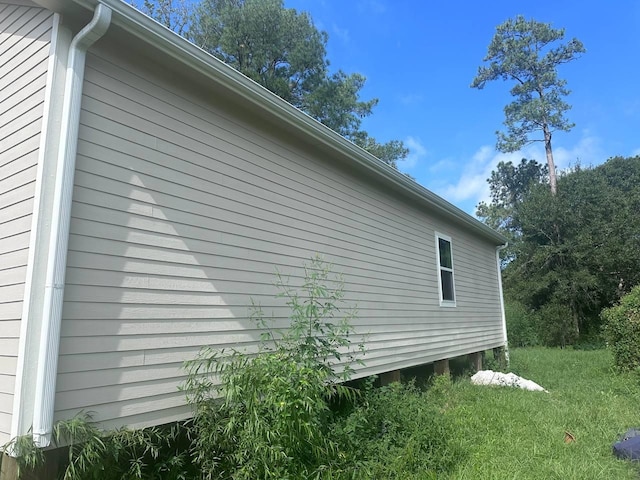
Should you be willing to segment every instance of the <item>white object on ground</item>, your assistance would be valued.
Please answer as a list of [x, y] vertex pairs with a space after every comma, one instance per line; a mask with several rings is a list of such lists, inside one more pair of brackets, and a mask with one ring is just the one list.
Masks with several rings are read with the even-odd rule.
[[491, 385], [516, 387], [527, 390], [534, 391], [543, 391], [548, 393], [548, 391], [534, 382], [518, 376], [513, 373], [507, 373], [495, 372], [491, 370], [482, 370], [479, 371], [471, 377], [471, 382], [476, 385]]

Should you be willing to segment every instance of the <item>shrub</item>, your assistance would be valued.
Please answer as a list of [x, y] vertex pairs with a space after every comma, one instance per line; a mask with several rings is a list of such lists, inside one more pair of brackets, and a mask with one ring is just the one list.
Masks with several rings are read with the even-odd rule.
[[508, 335], [509, 345], [513, 347], [523, 347], [536, 346], [540, 344], [540, 340], [538, 332], [538, 319], [535, 313], [520, 302], [512, 300], [505, 300], [505, 313]]
[[373, 388], [371, 383], [365, 388], [357, 406], [345, 417], [334, 423], [332, 434], [341, 448], [341, 454], [348, 458], [349, 463], [358, 473], [357, 478], [405, 479], [412, 478], [438, 478], [457, 463], [461, 455], [461, 449], [452, 443], [453, 433], [453, 424], [441, 411], [450, 390], [450, 380], [448, 376], [435, 377], [435, 384], [428, 390], [421, 390], [412, 383], [405, 384], [395, 383], [379, 388]]
[[574, 343], [577, 339], [577, 334], [574, 327], [572, 313], [568, 306], [555, 302], [549, 302], [535, 311], [531, 309], [524, 304], [516, 300], [505, 300], [505, 309], [509, 346], [514, 347], [527, 347], [543, 345], [548, 346], [564, 346]]
[[576, 331], [571, 310], [568, 306], [559, 303], [551, 302], [543, 306], [537, 311], [535, 315], [537, 319], [538, 335], [543, 345], [557, 347], [555, 346], [564, 347], [572, 344], [578, 339], [578, 332]]
[[608, 345], [613, 354], [616, 367], [623, 371], [633, 370], [640, 367], [640, 284], [621, 299], [619, 304], [615, 306], [602, 311], [601, 316], [604, 323], [604, 335]]
[[[280, 275], [277, 282], [291, 311], [290, 328], [282, 332], [272, 330], [260, 308], [255, 308], [253, 318], [258, 327], [265, 331], [255, 357], [234, 349], [229, 353], [204, 348], [196, 360], [188, 364], [187, 398], [194, 407], [194, 452], [205, 477], [214, 478], [222, 475], [237, 479], [276, 478], [280, 479], [318, 477], [340, 469], [338, 446], [328, 435], [331, 414], [330, 403], [336, 397], [353, 399], [355, 391], [339, 383], [349, 378], [358, 348], [354, 349], [349, 338], [351, 331], [350, 321], [356, 313], [348, 310], [341, 319], [337, 319], [344, 295], [342, 279], [330, 274], [330, 267], [317, 256], [305, 269], [305, 279], [299, 294]], [[338, 374], [337, 365], [340, 361], [342, 370]]]

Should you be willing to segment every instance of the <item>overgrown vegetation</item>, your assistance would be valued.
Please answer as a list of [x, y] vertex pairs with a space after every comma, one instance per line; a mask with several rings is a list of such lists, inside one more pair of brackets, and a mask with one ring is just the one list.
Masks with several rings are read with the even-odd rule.
[[[162, 426], [134, 430], [125, 428], [106, 432], [95, 427], [89, 414], [81, 414], [76, 417], [55, 424], [52, 439], [54, 445], [63, 447], [67, 453], [66, 459], [62, 458], [59, 470], [58, 478], [65, 480], [98, 480], [153, 479], [179, 480], [199, 478], [196, 466], [191, 460], [190, 449], [190, 430], [185, 423], [180, 422]], [[19, 477], [37, 471], [42, 467], [45, 460], [44, 451], [35, 445], [31, 436], [21, 436], [4, 447], [7, 451], [11, 449], [16, 457]]]
[[[42, 466], [45, 460], [44, 451], [37, 446], [30, 435], [25, 435], [13, 439], [6, 444], [0, 447], [0, 453], [5, 453], [13, 455], [16, 459], [17, 474], [19, 478], [28, 473], [34, 471]], [[2, 457], [0, 454], [0, 467], [2, 464]]]
[[189, 401], [194, 407], [194, 453], [205, 478], [253, 479], [258, 478], [312, 478], [336, 476], [344, 467], [344, 457], [336, 440], [329, 433], [332, 420], [331, 403], [337, 400], [354, 402], [357, 392], [339, 382], [350, 379], [352, 365], [363, 345], [352, 346], [350, 321], [356, 313], [352, 310], [341, 311], [344, 294], [342, 278], [332, 276], [329, 266], [316, 256], [305, 268], [305, 278], [299, 293], [279, 274], [277, 282], [290, 309], [290, 327], [284, 331], [274, 330], [260, 308], [255, 308], [253, 320], [263, 332], [257, 355], [251, 356], [244, 351], [234, 350], [227, 352], [204, 349], [198, 358], [189, 364], [189, 375], [185, 388]]
[[445, 415], [444, 409], [451, 386], [450, 376], [436, 377], [429, 389], [419, 388], [412, 382], [402, 384], [396, 383], [373, 389], [371, 381], [367, 383], [357, 405], [344, 416], [333, 423], [332, 433], [340, 445], [348, 467], [343, 478], [382, 479], [420, 479], [439, 478], [451, 470], [464, 457], [464, 453], [456, 442], [453, 421]]
[[619, 304], [603, 311], [602, 316], [604, 322], [604, 333], [609, 347], [613, 354], [616, 367], [623, 371], [640, 370], [640, 286], [636, 286], [629, 294], [623, 296]]
[[64, 480], [82, 480], [156, 479], [178, 480], [195, 477], [197, 470], [189, 454], [190, 432], [186, 425], [180, 422], [162, 426], [135, 430], [123, 429], [107, 432], [100, 431], [83, 417], [57, 424], [55, 435], [65, 445], [69, 445], [68, 461], [64, 475]]
[[510, 247], [506, 253], [503, 275], [506, 301], [520, 312], [512, 318], [509, 336], [523, 346], [534, 341], [550, 346], [570, 345], [598, 335], [601, 329], [601, 311], [615, 303], [635, 285], [640, 284], [640, 215], [640, 156], [629, 158], [616, 157], [597, 167], [585, 168], [577, 166], [559, 177], [557, 195], [553, 196], [546, 185], [546, 167], [534, 161], [523, 161], [518, 165], [500, 163], [489, 180], [492, 196], [491, 204], [479, 204], [478, 215], [487, 223], [505, 234], [510, 239]]
[[[614, 373], [611, 369], [611, 354], [606, 350], [589, 350], [528, 348], [511, 350], [512, 371], [545, 386], [551, 393], [521, 391], [517, 389], [473, 386], [467, 378], [438, 377], [423, 390], [412, 383], [391, 385], [374, 390], [369, 379], [363, 386], [355, 402], [332, 406], [325, 435], [339, 447], [331, 468], [317, 471], [317, 478], [352, 479], [388, 478], [393, 479], [536, 479], [543, 478], [598, 479], [602, 478], [635, 479], [640, 475], [640, 464], [618, 460], [612, 455], [611, 446], [618, 436], [631, 427], [638, 427], [638, 406], [640, 402], [640, 377], [635, 373]], [[182, 478], [195, 480], [203, 477], [189, 462], [189, 448], [159, 428], [99, 435], [78, 421], [75, 427], [67, 426], [62, 429], [81, 428], [74, 436], [88, 435], [89, 445], [83, 446], [74, 441], [74, 470], [68, 470], [67, 479], [119, 478], [138, 479]], [[215, 478], [239, 478], [230, 471], [217, 470]], [[288, 478], [309, 478], [301, 475]]]
[[[68, 460], [61, 477], [69, 480], [92, 479], [214, 479], [305, 479], [432, 478], [451, 469], [462, 453], [450, 440], [453, 436], [452, 424], [441, 409], [451, 382], [448, 377], [439, 379], [431, 390], [418, 389], [413, 383], [373, 388], [374, 378], [367, 379], [358, 389], [343, 383], [351, 378], [353, 364], [362, 360], [363, 344], [351, 342], [354, 309], [343, 306], [344, 283], [319, 256], [304, 268], [304, 280], [298, 291], [290, 286], [287, 279], [277, 275], [282, 297], [290, 309], [289, 328], [277, 330], [257, 305], [252, 319], [263, 333], [257, 352], [203, 350], [198, 358], [188, 363], [188, 379], [184, 387], [189, 401], [194, 406], [194, 418], [188, 422], [137, 430], [100, 431], [84, 416], [57, 424], [53, 436], [56, 443], [68, 446]], [[43, 463], [42, 450], [36, 448], [29, 436], [15, 441], [23, 471], [32, 471]]]
[[412, 384], [373, 388], [373, 378], [366, 381], [360, 390], [342, 384], [350, 378], [352, 365], [363, 351], [362, 344], [352, 344], [350, 323], [356, 313], [352, 310], [342, 310], [343, 280], [331, 274], [330, 267], [317, 257], [305, 269], [305, 279], [299, 291], [293, 289], [283, 277], [278, 276], [278, 282], [290, 311], [290, 328], [282, 331], [274, 330], [260, 308], [255, 308], [254, 321], [264, 333], [257, 354], [251, 356], [241, 351], [222, 352], [205, 349], [197, 359], [189, 364], [189, 377], [185, 388], [195, 409], [193, 452], [205, 478], [255, 479], [259, 478], [290, 479], [317, 478], [432, 478], [451, 467], [461, 453], [450, 444], [452, 434], [450, 424], [434, 399], [441, 400], [449, 379], [444, 379], [428, 392], [418, 389]]

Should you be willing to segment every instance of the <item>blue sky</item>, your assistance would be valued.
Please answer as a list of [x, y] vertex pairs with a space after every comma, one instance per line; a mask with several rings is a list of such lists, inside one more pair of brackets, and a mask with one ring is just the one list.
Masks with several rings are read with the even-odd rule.
[[560, 67], [558, 75], [568, 81], [568, 87], [572, 92], [567, 99], [573, 107], [567, 115], [576, 125], [570, 133], [556, 133], [553, 143], [556, 163], [561, 170], [579, 161], [582, 165], [597, 165], [612, 156], [640, 154], [640, 1], [630, 0], [569, 2], [560, 0], [531, 2], [494, 0], [486, 2], [401, 0], [284, 0], [287, 7], [309, 12], [318, 28], [329, 33], [328, 54], [332, 69], [341, 69], [348, 73], [359, 72], [367, 77], [362, 99], [379, 98], [380, 102], [372, 116], [364, 121], [363, 128], [380, 141], [402, 139], [411, 150], [410, 157], [399, 165], [401, 171], [411, 174], [420, 183], [469, 213], [474, 213], [477, 202], [488, 197], [487, 177], [500, 160], [518, 161], [523, 157], [545, 161], [541, 144], [537, 143], [521, 152], [502, 154], [495, 150], [495, 131], [502, 128], [503, 108], [510, 100], [510, 83], [497, 81], [480, 90], [469, 88], [498, 24], [518, 14], [566, 29], [566, 38], [576, 37], [584, 43], [587, 53], [573, 62]]

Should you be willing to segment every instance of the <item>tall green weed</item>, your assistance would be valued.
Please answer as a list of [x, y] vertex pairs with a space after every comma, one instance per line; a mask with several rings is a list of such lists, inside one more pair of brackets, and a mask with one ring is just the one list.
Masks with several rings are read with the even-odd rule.
[[[197, 478], [198, 474], [189, 452], [190, 439], [188, 426], [181, 422], [135, 430], [124, 428], [105, 432], [92, 423], [90, 414], [82, 413], [75, 417], [55, 424], [52, 437], [53, 445], [65, 448], [67, 455], [66, 459], [61, 456], [57, 478], [64, 480], [153, 480], [184, 480]], [[43, 467], [45, 460], [44, 450], [36, 446], [31, 435], [26, 435], [17, 438], [0, 449], [6, 451], [10, 449], [15, 457], [18, 470], [18, 478], [38, 478], [39, 469]]]
[[355, 473], [353, 478], [415, 479], [435, 479], [447, 472], [463, 457], [463, 451], [452, 440], [455, 436], [452, 420], [446, 415], [447, 397], [452, 385], [449, 376], [437, 376], [430, 389], [420, 389], [412, 382], [402, 384], [398, 382], [374, 389], [371, 382], [365, 387], [357, 405], [345, 416], [334, 423], [332, 434]]
[[327, 433], [332, 413], [330, 403], [337, 398], [355, 399], [356, 391], [340, 383], [350, 378], [353, 362], [358, 361], [357, 355], [363, 352], [363, 345], [353, 345], [350, 339], [352, 331], [350, 322], [356, 313], [351, 309], [342, 311], [344, 284], [341, 278], [331, 274], [331, 268], [318, 256], [305, 266], [305, 280], [299, 291], [290, 287], [288, 281], [279, 274], [277, 283], [290, 310], [290, 328], [283, 331], [274, 330], [259, 306], [254, 309], [253, 321], [264, 331], [257, 355], [252, 356], [235, 349], [229, 352], [204, 349], [196, 360], [188, 364], [188, 379], [185, 386], [188, 400], [194, 407], [194, 451], [205, 478], [254, 479], [258, 478], [295, 479], [327, 476], [339, 472], [341, 461], [338, 445]]

